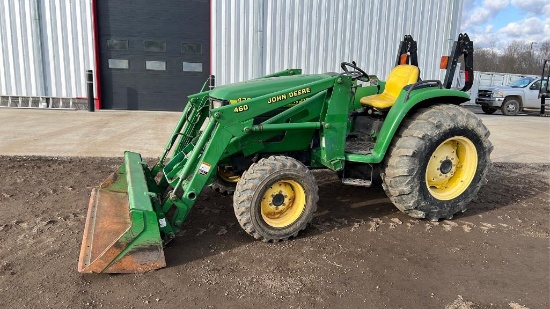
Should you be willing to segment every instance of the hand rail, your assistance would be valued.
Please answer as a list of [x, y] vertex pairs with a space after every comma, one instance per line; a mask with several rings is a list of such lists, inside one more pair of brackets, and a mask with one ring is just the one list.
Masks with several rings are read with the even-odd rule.
[[408, 100], [412, 91], [423, 88], [429, 87], [433, 87], [437, 86], [440, 89], [444, 88], [443, 87], [442, 82], [439, 80], [424, 80], [416, 83], [412, 85], [407, 86], [403, 89], [405, 89], [408, 87], [407, 95], [406, 93], [405, 101], [409, 101]]

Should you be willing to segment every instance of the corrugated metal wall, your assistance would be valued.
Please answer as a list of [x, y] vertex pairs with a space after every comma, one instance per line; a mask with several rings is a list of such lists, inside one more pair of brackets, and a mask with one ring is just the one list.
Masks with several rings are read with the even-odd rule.
[[219, 84], [245, 80], [288, 68], [303, 68], [305, 73], [340, 72], [339, 62], [355, 60], [366, 72], [385, 78], [393, 66], [399, 43], [405, 34], [410, 34], [418, 41], [420, 74], [423, 79], [441, 78], [439, 67], [439, 57], [449, 52], [452, 43], [458, 36], [463, 0], [342, 0], [338, 1], [316, 0], [238, 0], [234, 1], [212, 0], [212, 70]]
[[94, 63], [92, 36], [92, 19], [91, 0], [0, 0], [0, 96], [39, 96], [72, 98], [77, 97], [84, 97], [86, 93], [84, 74], [86, 69], [93, 69]]
[[[320, 73], [330, 71], [340, 71], [339, 62], [355, 60], [369, 73], [384, 79], [393, 65], [399, 42], [405, 34], [411, 34], [418, 41], [420, 66], [422, 79], [441, 78], [438, 58], [449, 51], [452, 42], [457, 36], [463, 0], [339, 0], [212, 0], [212, 73], [216, 75], [218, 84], [222, 84], [245, 80], [288, 68], [302, 68], [307, 73]], [[76, 97], [85, 96], [84, 70], [93, 68], [92, 19], [91, 0], [0, 0], [0, 96], [27, 96]]]

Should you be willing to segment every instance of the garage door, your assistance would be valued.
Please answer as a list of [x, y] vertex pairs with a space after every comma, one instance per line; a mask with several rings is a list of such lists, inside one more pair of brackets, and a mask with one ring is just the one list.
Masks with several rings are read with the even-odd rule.
[[118, 0], [116, 1], [97, 1], [99, 50], [102, 108], [111, 109], [146, 110], [163, 110], [178, 111], [182, 110], [186, 101], [186, 96], [198, 92], [209, 75], [210, 27], [209, 0], [200, 1], [186, 0], [179, 1], [167, 0]]

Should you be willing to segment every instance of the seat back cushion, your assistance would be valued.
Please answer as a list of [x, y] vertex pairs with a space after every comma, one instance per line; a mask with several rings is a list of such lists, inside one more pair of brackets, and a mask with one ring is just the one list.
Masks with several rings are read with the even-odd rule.
[[418, 82], [419, 70], [417, 66], [409, 65], [398, 65], [391, 71], [387, 79], [385, 88], [384, 93], [393, 97], [397, 98], [404, 87], [408, 85]]

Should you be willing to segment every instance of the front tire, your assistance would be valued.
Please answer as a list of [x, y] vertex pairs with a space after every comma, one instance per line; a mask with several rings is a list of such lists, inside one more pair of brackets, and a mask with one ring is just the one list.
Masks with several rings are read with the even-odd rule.
[[466, 210], [467, 205], [476, 197], [481, 186], [487, 182], [487, 174], [491, 165], [490, 156], [493, 147], [488, 139], [489, 131], [477, 116], [463, 108], [453, 105], [436, 105], [419, 111], [409, 120], [404, 122], [388, 151], [383, 178], [385, 191], [395, 206], [412, 217], [436, 220], [443, 218], [450, 219], [455, 213]]
[[482, 107], [481, 106], [482, 110], [485, 114], [494, 114], [498, 108], [483, 106]]
[[318, 187], [312, 174], [302, 163], [292, 158], [283, 156], [271, 156], [251, 165], [237, 184], [234, 195], [234, 211], [240, 225], [246, 232], [255, 238], [264, 241], [278, 241], [297, 236], [300, 231], [304, 229], [312, 219], [317, 207], [318, 195]]
[[514, 99], [506, 99], [503, 103], [501, 107], [501, 110], [504, 115], [509, 116], [514, 116], [518, 114], [520, 107], [520, 105], [518, 101]]

